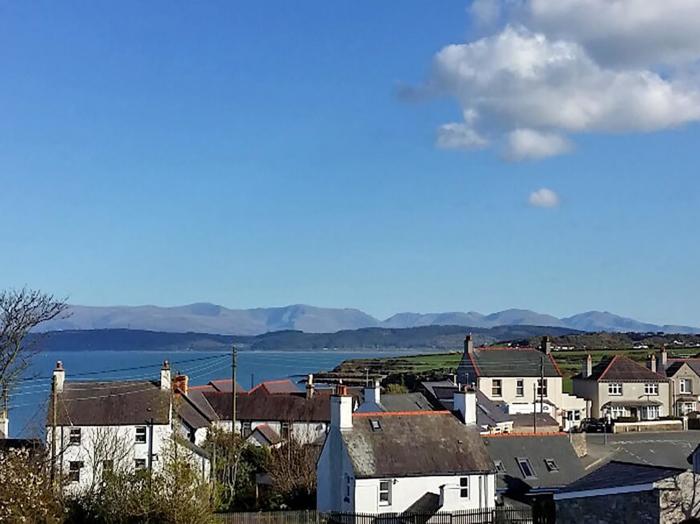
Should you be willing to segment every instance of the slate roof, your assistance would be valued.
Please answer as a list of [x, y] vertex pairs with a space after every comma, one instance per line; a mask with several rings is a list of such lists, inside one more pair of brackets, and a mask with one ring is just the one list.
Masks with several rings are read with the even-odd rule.
[[[521, 431], [526, 428], [530, 428], [531, 432], [533, 428], [533, 413], [528, 414], [514, 414], [510, 415], [513, 421], [513, 431]], [[546, 413], [536, 413], [535, 415], [537, 422], [537, 428], [556, 428], [557, 433], [559, 430], [559, 423], [550, 415]]]
[[[158, 383], [147, 381], [76, 382], [65, 381], [63, 393], [58, 393], [57, 412], [57, 425], [68, 426], [138, 425], [147, 423], [151, 418], [155, 424], [170, 424], [170, 390], [161, 390]], [[50, 405], [48, 413], [53, 411]]]
[[[560, 433], [555, 434], [521, 435], [516, 434], [496, 435], [483, 436], [489, 456], [495, 461], [500, 461], [506, 471], [497, 473], [497, 488], [501, 491], [513, 495], [522, 495], [536, 491], [552, 491], [565, 486], [583, 475], [584, 469], [569, 440], [568, 435]], [[517, 458], [528, 458], [537, 478], [525, 478], [517, 462]], [[552, 459], [558, 467], [558, 471], [549, 471], [544, 459]]]
[[670, 357], [667, 361], [666, 371], [665, 369], [666, 376], [671, 377], [675, 375], [680, 369], [686, 362], [691, 369], [696, 375], [700, 376], [700, 358], [694, 358], [680, 359], [676, 358], [670, 359]]
[[561, 377], [561, 373], [551, 354], [547, 355], [537, 349], [527, 348], [479, 348], [470, 353], [464, 353], [457, 371], [460, 382], [467, 384], [473, 382], [476, 377], [541, 377], [541, 367], [544, 362], [544, 377]]
[[[466, 426], [450, 413], [443, 411], [424, 411], [411, 413], [377, 413], [353, 414], [353, 430], [340, 431], [357, 478], [375, 478], [462, 474], [494, 471], [494, 467], [475, 426]], [[372, 429], [371, 420], [379, 421], [380, 429]]]
[[[315, 394], [312, 399], [306, 399], [305, 393], [287, 394], [268, 394], [259, 390], [248, 394], [241, 394], [236, 396], [237, 419], [245, 421], [293, 421], [316, 422], [330, 422], [330, 394]], [[202, 394], [221, 420], [231, 420], [232, 395], [228, 393], [204, 391]]]
[[[652, 371], [643, 365], [623, 355], [617, 355], [604, 359], [592, 368], [592, 375], [584, 380], [595, 380], [601, 382], [669, 382], [667, 378], [661, 374]], [[583, 379], [582, 375], [578, 374], [573, 378]]]
[[250, 394], [260, 389], [265, 389], [268, 394], [278, 394], [297, 393], [301, 391], [291, 379], [282, 379], [280, 380], [276, 380], [266, 381], [259, 384], [249, 391]]
[[277, 444], [281, 442], [281, 438], [268, 424], [262, 424], [257, 426], [252, 432], [249, 438], [257, 432], [271, 445]]
[[[484, 393], [477, 389], [476, 391], [477, 403], [477, 424], [482, 427], [487, 426], [496, 426], [497, 424], [511, 421], [512, 417], [509, 415], [496, 403], [487, 397]], [[458, 389], [452, 382], [447, 381], [427, 381], [421, 383], [428, 395], [432, 396], [434, 403], [441, 408], [449, 411], [453, 411], [453, 393]]]
[[564, 493], [569, 493], [597, 489], [606, 489], [630, 486], [638, 486], [653, 483], [683, 473], [685, 469], [664, 467], [617, 461], [612, 461], [568, 485], [559, 492]]
[[[232, 385], [232, 379], [218, 379], [210, 381], [207, 385], [198, 385], [189, 387], [189, 391], [212, 391], [231, 392], [232, 390], [231, 383]], [[236, 391], [239, 393], [244, 393], [247, 391], [236, 382]]]
[[[207, 403], [196, 403], [193, 398], [188, 395], [179, 394], [176, 398], [175, 402], [175, 406], [177, 414], [189, 427], [195, 429], [209, 427], [214, 420], [218, 420], [218, 418], [211, 408], [203, 409], [200, 406]], [[199, 392], [192, 392], [195, 394], [202, 394]]]
[[[406, 393], [404, 394], [383, 394], [380, 398], [380, 403], [374, 411], [398, 412], [407, 411], [429, 411], [433, 410], [433, 406], [422, 393]], [[364, 403], [358, 408], [357, 412], [369, 412], [370, 408], [375, 405], [372, 401], [371, 403]]]

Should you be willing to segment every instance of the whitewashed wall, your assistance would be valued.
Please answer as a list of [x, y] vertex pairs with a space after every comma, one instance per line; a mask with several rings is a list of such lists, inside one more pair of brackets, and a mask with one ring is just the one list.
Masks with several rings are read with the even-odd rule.
[[[294, 439], [301, 443], [312, 443], [321, 438], [326, 434], [328, 424], [324, 422], [300, 422], [291, 422], [291, 434]], [[280, 436], [283, 424], [279, 421], [253, 421], [251, 424], [251, 431], [261, 425], [267, 425]], [[213, 424], [227, 431], [231, 430], [231, 421], [218, 421]], [[242, 426], [241, 421], [236, 421], [236, 431], [240, 434]]]

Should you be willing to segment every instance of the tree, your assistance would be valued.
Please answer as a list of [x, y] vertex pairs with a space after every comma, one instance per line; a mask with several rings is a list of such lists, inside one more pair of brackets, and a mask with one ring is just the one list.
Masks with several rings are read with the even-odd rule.
[[19, 290], [12, 290], [0, 291], [0, 395], [6, 400], [10, 390], [30, 363], [31, 359], [37, 351], [36, 343], [37, 339], [29, 340], [27, 336], [35, 327], [44, 322], [58, 317], [65, 312], [67, 306], [64, 301], [39, 291], [26, 288]]
[[37, 450], [19, 449], [0, 450], [0, 522], [34, 522], [55, 523], [62, 522], [62, 511], [60, 503], [56, 497], [46, 470], [44, 457]]
[[281, 503], [288, 507], [299, 509], [306, 509], [314, 506], [314, 500], [316, 492], [316, 463], [319, 452], [319, 447], [311, 444], [304, 444], [293, 438], [285, 442], [281, 447], [271, 450], [269, 460], [266, 468], [272, 482], [273, 490], [279, 497]]

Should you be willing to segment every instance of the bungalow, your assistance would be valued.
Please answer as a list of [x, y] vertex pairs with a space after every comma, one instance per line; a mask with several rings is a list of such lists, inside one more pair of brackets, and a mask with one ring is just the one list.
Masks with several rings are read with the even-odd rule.
[[609, 417], [614, 420], [621, 418], [632, 418], [636, 420], [654, 420], [669, 414], [670, 379], [622, 355], [605, 358], [594, 367], [589, 354], [583, 364], [582, 372], [573, 378], [573, 389], [575, 394], [584, 398], [590, 403], [590, 417], [597, 418]]
[[554, 495], [558, 522], [579, 522], [584, 514], [587, 521], [605, 524], [614, 524], [622, 522], [647, 523], [674, 523], [700, 516], [700, 486], [697, 475], [684, 469], [612, 461], [570, 484]]
[[[56, 406], [50, 401], [47, 423], [47, 440], [49, 447], [55, 449], [59, 470], [66, 473], [70, 484], [69, 489], [74, 491], [94, 486], [100, 481], [103, 471], [119, 467], [129, 469], [159, 469], [168, 446], [183, 434], [178, 408], [172, 401], [174, 396], [169, 364], [165, 361], [160, 373], [160, 381], [116, 381], [94, 382], [66, 381], [66, 374], [61, 362], [57, 362], [53, 375], [56, 392]], [[192, 452], [190, 456], [206, 476], [209, 471], [208, 456], [201, 448], [184, 439], [178, 439]]]
[[455, 401], [461, 420], [448, 411], [376, 412], [353, 413], [352, 400], [344, 386], [339, 386], [337, 394], [331, 397], [331, 425], [317, 464], [318, 489], [317, 496], [317, 510], [327, 512], [368, 513], [373, 514], [433, 513], [495, 507], [495, 469], [476, 427], [476, 402], [474, 392], [462, 391], [455, 393]]
[[508, 414], [518, 414], [538, 412], [549, 414], [566, 430], [576, 427], [584, 417], [586, 405], [584, 399], [562, 392], [562, 375], [551, 353], [552, 346], [548, 337], [544, 337], [540, 348], [474, 348], [472, 336], [468, 335], [465, 339], [463, 355], [457, 370], [457, 379], [460, 384], [475, 384], [477, 389], [497, 404], [502, 405]]

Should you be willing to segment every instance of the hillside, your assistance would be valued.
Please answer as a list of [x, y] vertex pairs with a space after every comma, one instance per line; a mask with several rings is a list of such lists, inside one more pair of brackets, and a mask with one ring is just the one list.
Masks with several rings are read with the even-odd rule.
[[67, 317], [50, 321], [40, 326], [42, 331], [110, 329], [144, 330], [177, 333], [188, 332], [253, 336], [271, 332], [290, 330], [301, 331], [308, 333], [334, 333], [340, 331], [376, 327], [395, 329], [429, 326], [461, 326], [475, 328], [489, 328], [524, 325], [557, 327], [583, 331], [636, 332], [699, 333], [700, 328], [647, 323], [606, 312], [592, 311], [562, 318], [525, 309], [509, 309], [485, 315], [478, 312], [398, 313], [383, 321], [357, 309], [347, 308], [324, 308], [298, 304], [289, 306], [248, 309], [231, 309], [205, 302], [176, 307], [138, 306], [93, 307], [76, 305], [70, 306]]
[[[173, 333], [137, 330], [118, 329], [58, 331], [32, 334], [30, 342], [36, 342], [43, 351], [59, 351], [78, 350], [93, 351], [166, 350], [183, 349], [216, 351], [229, 349], [233, 342], [242, 350], [292, 350], [371, 349], [383, 350], [401, 348], [432, 351], [460, 350], [462, 346], [466, 330], [460, 326], [425, 326], [405, 329], [367, 328], [356, 330], [344, 330], [333, 333], [305, 333], [298, 331], [278, 331], [255, 336], [237, 336], [199, 333]], [[545, 334], [561, 336], [572, 332], [567, 329], [532, 326], [502, 326], [494, 328], [475, 328], [471, 330], [478, 344], [488, 344], [503, 340], [539, 337]]]

